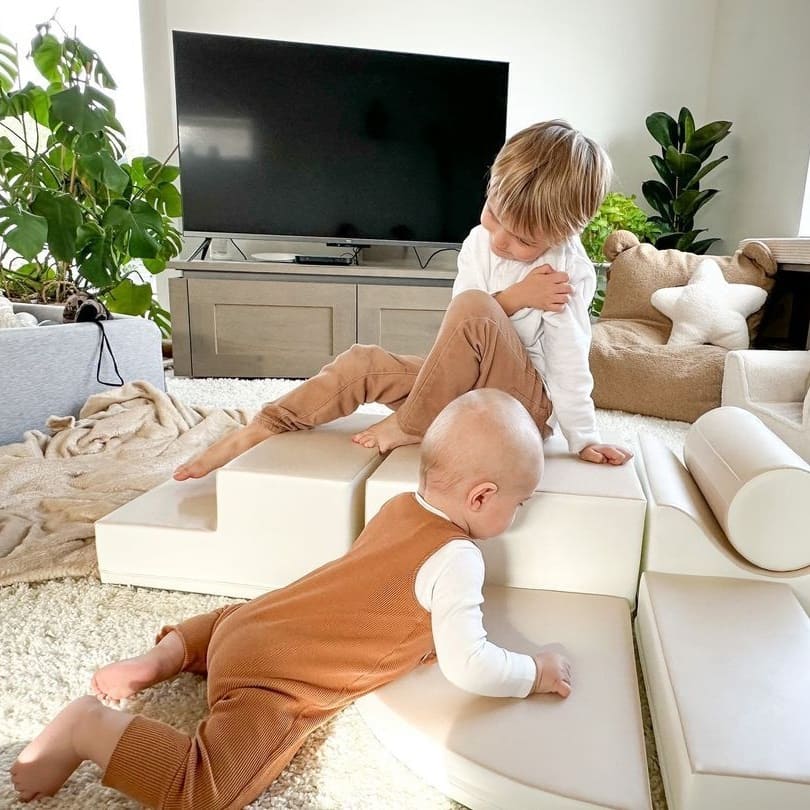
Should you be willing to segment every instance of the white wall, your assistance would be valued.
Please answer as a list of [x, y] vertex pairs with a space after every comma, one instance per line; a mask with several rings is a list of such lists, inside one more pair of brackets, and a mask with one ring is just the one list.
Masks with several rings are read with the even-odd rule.
[[[640, 195], [640, 183], [654, 172], [647, 156], [655, 145], [643, 126], [646, 114], [658, 109], [677, 110], [684, 103], [701, 119], [706, 101], [705, 83], [711, 62], [716, 0], [681, 0], [676, 14], [664, 13], [665, 4], [639, 0], [585, 0], [565, 4], [554, 0], [468, 0], [464, 4], [417, 0], [406, 3], [384, 0], [378, 2], [309, 0], [292, 4], [285, 0], [141, 0], [149, 141], [152, 155], [168, 155], [176, 140], [170, 64], [170, 31], [179, 29], [507, 61], [511, 63], [507, 129], [509, 134], [534, 121], [562, 116], [602, 143], [612, 156], [616, 171], [615, 189]], [[672, 41], [690, 41], [691, 58], [674, 64], [670, 55]]]
[[731, 135], [715, 149], [727, 146], [729, 160], [708, 177], [723, 191], [711, 205], [713, 227], [728, 237], [727, 246], [733, 247], [740, 238], [759, 236], [795, 236], [799, 233], [810, 154], [810, 3], [805, 0], [720, 0], [718, 6], [717, 29], [707, 111], [712, 118], [723, 118], [734, 122]]
[[22, 80], [43, 85], [45, 81], [26, 58], [37, 24], [45, 22], [54, 15], [68, 33], [76, 36], [89, 47], [97, 52], [117, 83], [117, 90], [111, 92], [116, 102], [116, 113], [127, 135], [127, 154], [129, 158], [147, 153], [147, 142], [141, 44], [139, 34], [139, 9], [137, 0], [116, 0], [115, 20], [111, 18], [109, 0], [27, 0], [21, 3], [4, 3], [0, 17], [0, 33], [18, 45]]
[[799, 48], [799, 39], [810, 30], [810, 3], [804, 0], [681, 0], [676, 5], [666, 0], [581, 0], [564, 4], [556, 0], [470, 0], [463, 2], [371, 0], [298, 0], [228, 0], [141, 0], [141, 11], [149, 145], [151, 153], [162, 158], [176, 143], [170, 55], [170, 31], [179, 29], [507, 61], [511, 62], [508, 134], [533, 121], [562, 116], [602, 143], [611, 155], [616, 172], [614, 189], [640, 196], [641, 181], [657, 177], [648, 157], [657, 150], [643, 123], [649, 113], [661, 109], [676, 115], [681, 105], [691, 108], [698, 125], [721, 117], [734, 121], [732, 133], [715, 151], [732, 157], [709, 178], [723, 192], [703, 210], [699, 223], [725, 239], [716, 252], [733, 249], [740, 237], [797, 233], [810, 145], [810, 109], [798, 91], [810, 72], [810, 48]]

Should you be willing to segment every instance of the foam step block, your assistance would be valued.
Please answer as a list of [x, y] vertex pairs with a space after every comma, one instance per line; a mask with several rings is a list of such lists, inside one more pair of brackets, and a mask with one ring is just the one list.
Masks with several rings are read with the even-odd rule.
[[346, 552], [364, 526], [365, 480], [382, 460], [378, 452], [351, 443], [351, 435], [380, 419], [378, 415], [356, 414], [315, 429], [284, 434], [267, 440], [203, 479], [180, 482], [170, 480], [110, 513], [96, 523], [96, 543], [101, 581], [250, 598], [286, 584]]
[[[646, 499], [632, 462], [618, 467], [587, 463], [570, 454], [562, 438], [556, 435], [545, 443], [545, 469], [539, 490], [520, 510], [513, 526], [502, 536], [479, 543], [486, 565], [487, 583], [525, 588], [538, 588], [620, 596], [635, 604], [646, 508]], [[418, 481], [419, 447], [409, 446], [393, 450], [368, 480], [366, 491], [366, 521], [370, 519], [388, 499], [402, 491], [416, 489]]]
[[425, 666], [357, 701], [358, 710], [382, 744], [424, 780], [473, 810], [584, 810], [588, 808], [617, 808], [645, 810], [651, 806], [628, 602], [621, 598], [491, 586], [485, 588], [484, 619], [491, 641], [529, 655], [553, 640], [564, 644], [572, 663], [572, 693], [567, 699], [539, 694], [523, 699], [486, 698], [463, 691], [446, 680], [436, 665]]
[[787, 584], [721, 577], [691, 576], [644, 572], [641, 581], [637, 619], [637, 637], [669, 810], [765, 810], [803, 810], [810, 806], [810, 691], [807, 686], [810, 669], [810, 621]]

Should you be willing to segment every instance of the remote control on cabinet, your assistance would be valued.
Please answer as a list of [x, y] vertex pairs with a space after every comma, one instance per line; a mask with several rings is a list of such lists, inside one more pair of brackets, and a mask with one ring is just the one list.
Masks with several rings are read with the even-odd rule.
[[339, 265], [349, 265], [353, 263], [353, 257], [347, 256], [320, 256], [296, 255], [294, 259], [295, 263], [304, 264]]

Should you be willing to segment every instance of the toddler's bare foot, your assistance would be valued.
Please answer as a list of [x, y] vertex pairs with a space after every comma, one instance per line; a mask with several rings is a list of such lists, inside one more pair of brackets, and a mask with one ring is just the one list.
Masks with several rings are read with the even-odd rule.
[[230, 432], [201, 453], [188, 462], [177, 467], [173, 474], [173, 478], [178, 481], [201, 478], [213, 470], [223, 466], [247, 450], [258, 444], [273, 434], [257, 422], [253, 422], [248, 425]]
[[396, 414], [392, 413], [381, 421], [371, 426], [367, 429], [353, 436], [352, 441], [367, 448], [377, 448], [381, 454], [400, 446], [421, 443], [421, 436], [406, 433], [402, 430], [396, 418]]
[[146, 688], [176, 675], [181, 669], [185, 651], [181, 640], [175, 631], [164, 636], [160, 643], [143, 655], [109, 664], [96, 671], [91, 682], [91, 690], [98, 698], [118, 700], [129, 697]]
[[77, 752], [74, 743], [74, 731], [84, 720], [89, 712], [101, 707], [93, 697], [87, 696], [73, 701], [55, 717], [35, 739], [24, 748], [10, 769], [12, 781], [21, 801], [26, 802], [55, 794], [81, 763], [82, 759]]

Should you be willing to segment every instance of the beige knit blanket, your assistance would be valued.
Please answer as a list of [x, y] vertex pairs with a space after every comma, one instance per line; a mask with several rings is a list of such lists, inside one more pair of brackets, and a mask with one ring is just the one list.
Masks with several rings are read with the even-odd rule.
[[53, 417], [47, 421], [52, 436], [35, 430], [26, 433], [22, 442], [0, 447], [0, 585], [90, 574], [97, 571], [93, 522], [169, 478], [174, 468], [227, 432], [250, 421], [251, 411], [189, 406], [141, 380], [90, 397], [77, 417]]

